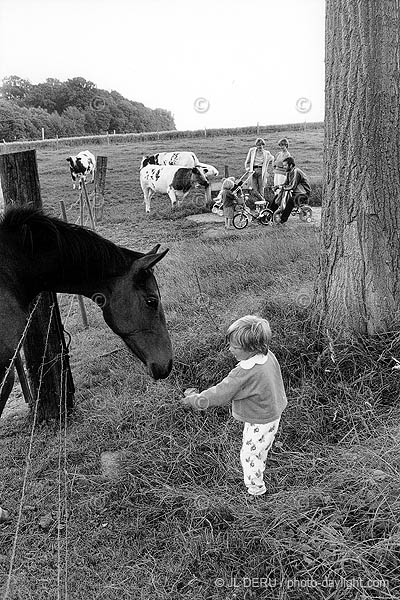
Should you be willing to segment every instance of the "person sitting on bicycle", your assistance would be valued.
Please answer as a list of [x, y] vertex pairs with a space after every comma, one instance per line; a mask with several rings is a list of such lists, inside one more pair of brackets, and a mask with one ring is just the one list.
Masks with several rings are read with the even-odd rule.
[[[286, 180], [282, 186], [277, 186], [273, 189], [280, 189], [284, 192], [288, 192], [286, 195], [286, 204], [281, 215], [281, 224], [287, 221], [295, 205], [298, 204], [301, 197], [308, 199], [311, 193], [311, 189], [309, 181], [305, 173], [300, 168], [296, 167], [293, 157], [289, 156], [282, 161], [284, 167], [286, 172]], [[274, 212], [279, 206], [276, 201], [278, 197], [276, 195], [271, 208]]]

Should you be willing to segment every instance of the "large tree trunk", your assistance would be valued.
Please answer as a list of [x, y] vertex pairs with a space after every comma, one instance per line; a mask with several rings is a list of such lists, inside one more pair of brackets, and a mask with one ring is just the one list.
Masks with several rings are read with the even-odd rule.
[[326, 77], [324, 175], [324, 187], [321, 230], [321, 251], [317, 286], [316, 307], [324, 325], [333, 334], [348, 338], [361, 335], [371, 335], [392, 329], [395, 321], [400, 322], [400, 98], [399, 90], [400, 74], [400, 15], [399, 0], [326, 0]]

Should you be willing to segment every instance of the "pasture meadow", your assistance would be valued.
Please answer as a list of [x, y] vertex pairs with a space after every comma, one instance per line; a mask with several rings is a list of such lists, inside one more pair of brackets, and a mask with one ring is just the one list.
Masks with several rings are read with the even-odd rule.
[[[65, 328], [71, 335], [71, 362], [76, 388], [75, 406], [61, 450], [57, 423], [40, 424], [35, 434], [9, 597], [18, 600], [55, 598], [120, 600], [321, 599], [394, 599], [399, 597], [400, 507], [398, 406], [400, 373], [393, 367], [393, 357], [400, 358], [400, 336], [397, 331], [375, 340], [323, 347], [309, 319], [319, 250], [319, 228], [291, 219], [286, 227], [264, 227], [254, 224], [241, 232], [222, 232], [222, 224], [204, 224], [185, 219], [186, 214], [208, 211], [196, 201], [171, 212], [168, 198], [155, 198], [150, 216], [145, 215], [137, 170], [142, 154], [171, 149], [192, 150], [203, 160], [239, 176], [254, 136], [186, 139], [173, 148], [164, 141], [88, 148], [108, 158], [106, 206], [97, 231], [118, 243], [146, 252], [157, 242], [171, 250], [155, 268], [175, 352], [175, 366], [168, 380], [153, 382], [103, 322], [100, 309], [87, 300], [90, 329], [84, 330], [77, 302], [68, 296], [59, 297]], [[180, 399], [185, 387], [206, 387], [220, 380], [235, 364], [225, 345], [225, 329], [236, 317], [255, 312], [269, 319], [273, 333], [271, 347], [280, 362], [289, 400], [265, 474], [268, 491], [264, 497], [250, 499], [244, 489], [239, 458], [242, 426], [229, 415], [229, 407], [196, 412], [182, 406]], [[31, 425], [23, 413], [0, 420], [0, 504], [11, 511], [11, 523], [0, 525], [0, 591], [8, 576]], [[79, 211], [65, 159], [71, 151], [38, 150], [39, 172], [44, 206], [59, 216], [59, 199], [65, 199], [69, 221], [77, 221]], [[289, 137], [296, 161], [312, 176], [314, 201], [318, 204], [322, 166], [322, 130], [283, 132], [266, 141], [270, 151], [281, 136]], [[59, 468], [60, 454], [67, 458], [67, 475]]]

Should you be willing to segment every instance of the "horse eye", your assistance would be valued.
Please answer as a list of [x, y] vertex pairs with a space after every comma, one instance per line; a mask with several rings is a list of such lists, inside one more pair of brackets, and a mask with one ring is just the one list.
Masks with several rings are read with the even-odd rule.
[[158, 298], [154, 297], [148, 297], [146, 300], [146, 304], [151, 308], [156, 309], [158, 306]]

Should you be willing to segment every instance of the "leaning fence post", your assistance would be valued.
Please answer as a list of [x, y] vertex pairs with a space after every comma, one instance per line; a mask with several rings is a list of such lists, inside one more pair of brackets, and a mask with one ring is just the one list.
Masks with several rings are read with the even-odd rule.
[[[87, 315], [85, 307], [83, 298], [82, 296], [78, 294], [77, 296], [80, 309], [82, 317], [83, 324], [85, 329], [89, 327]], [[67, 217], [64, 200], [60, 200], [60, 203], [62, 215], [64, 221], [67, 222]]]
[[[60, 397], [63, 397], [62, 410], [72, 408], [74, 396], [74, 386], [68, 360], [68, 355], [62, 329], [54, 318], [49, 325], [50, 316], [54, 313], [57, 317], [58, 309], [56, 293], [42, 292], [41, 299], [32, 319], [24, 344], [24, 355], [33, 397], [36, 399], [40, 388], [40, 396], [38, 400], [38, 421], [59, 417]], [[11, 206], [27, 206], [42, 207], [40, 188], [35, 149], [27, 151], [0, 155], [0, 173], [6, 210]], [[62, 385], [62, 380], [66, 381], [66, 386]], [[48, 344], [45, 343], [48, 332]], [[43, 376], [40, 384], [40, 378], [43, 370]], [[46, 368], [42, 368], [44, 360]]]
[[32, 407], [33, 401], [32, 393], [30, 388], [29, 383], [24, 367], [21, 357], [20, 352], [18, 352], [15, 359], [15, 367], [17, 372], [21, 387], [26, 403]]
[[[88, 195], [85, 182], [83, 179], [81, 182], [81, 196], [82, 194], [82, 190], [85, 198], [91, 224], [93, 231], [96, 228], [93, 214], [92, 209]], [[83, 200], [81, 200], [81, 207], [83, 203]], [[83, 198], [82, 195], [81, 198]]]

